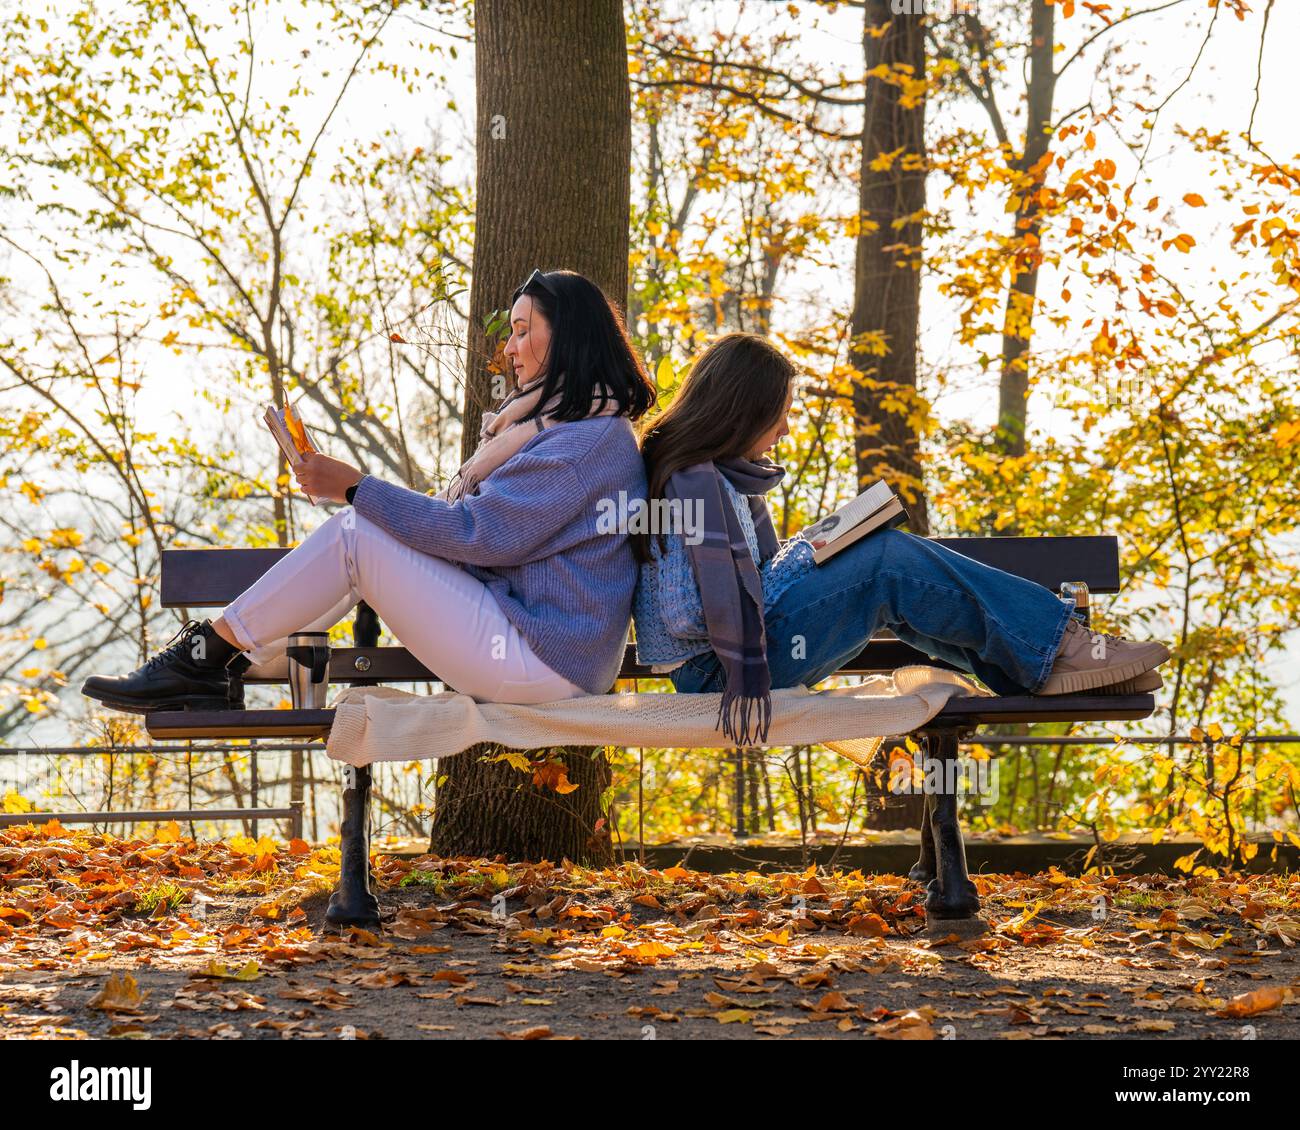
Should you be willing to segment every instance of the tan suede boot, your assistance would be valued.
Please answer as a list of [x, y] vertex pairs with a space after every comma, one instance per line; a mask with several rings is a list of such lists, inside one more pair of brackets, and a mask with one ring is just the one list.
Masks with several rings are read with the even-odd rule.
[[1081, 693], [1133, 679], [1166, 661], [1170, 656], [1169, 649], [1157, 642], [1140, 643], [1091, 629], [1071, 619], [1067, 626], [1050, 675], [1044, 686], [1035, 693], [1045, 695]]

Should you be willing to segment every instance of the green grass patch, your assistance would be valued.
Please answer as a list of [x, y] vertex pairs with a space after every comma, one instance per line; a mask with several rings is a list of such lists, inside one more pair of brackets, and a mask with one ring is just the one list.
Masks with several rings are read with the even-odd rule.
[[190, 900], [191, 894], [189, 890], [169, 880], [162, 880], [149, 885], [137, 894], [134, 912], [150, 915], [174, 913], [179, 907]]

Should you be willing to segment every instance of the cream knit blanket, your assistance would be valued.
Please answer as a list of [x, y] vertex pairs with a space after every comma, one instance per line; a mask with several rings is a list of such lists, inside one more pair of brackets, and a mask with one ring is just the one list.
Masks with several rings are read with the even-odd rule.
[[[721, 694], [625, 693], [586, 696], [538, 705], [479, 703], [467, 695], [450, 691], [421, 696], [389, 687], [356, 687], [342, 691], [334, 701], [335, 717], [326, 747], [329, 757], [353, 765], [451, 756], [481, 742], [519, 749], [537, 749], [552, 746], [621, 746], [663, 748], [730, 748], [715, 725]], [[935, 716], [951, 697], [987, 694], [966, 677], [944, 669], [918, 665], [898, 669], [893, 675], [872, 675], [858, 685], [814, 692], [804, 687], [773, 690], [769, 748], [820, 743], [863, 766], [869, 762], [885, 737], [910, 733]]]

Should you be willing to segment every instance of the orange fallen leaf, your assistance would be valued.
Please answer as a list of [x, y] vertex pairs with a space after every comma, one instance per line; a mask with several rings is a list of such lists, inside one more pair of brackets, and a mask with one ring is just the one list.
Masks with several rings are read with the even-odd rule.
[[516, 1033], [500, 1032], [504, 1039], [519, 1040], [534, 1040], [550, 1038], [553, 1034], [550, 1028], [546, 1026], [537, 1026], [528, 1028]]
[[1231, 999], [1224, 1008], [1216, 1012], [1215, 1016], [1234, 1018], [1253, 1016], [1280, 1006], [1292, 998], [1292, 993], [1288, 988], [1280, 986], [1270, 986], [1239, 995]]

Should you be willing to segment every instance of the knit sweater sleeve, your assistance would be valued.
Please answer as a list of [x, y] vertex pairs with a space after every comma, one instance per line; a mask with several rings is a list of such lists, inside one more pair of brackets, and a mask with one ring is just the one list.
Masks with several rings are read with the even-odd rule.
[[422, 552], [464, 564], [487, 567], [519, 565], [556, 554], [588, 536], [585, 523], [574, 522], [586, 507], [594, 516], [595, 508], [571, 461], [550, 457], [539, 442], [532, 450], [517, 453], [482, 482], [479, 493], [452, 503], [367, 475], [358, 484], [353, 501], [357, 513], [378, 525], [403, 543]]

